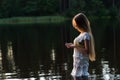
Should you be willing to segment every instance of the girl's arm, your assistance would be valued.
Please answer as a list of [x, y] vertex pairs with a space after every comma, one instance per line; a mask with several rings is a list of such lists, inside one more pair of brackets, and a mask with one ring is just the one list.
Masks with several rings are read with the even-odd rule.
[[72, 43], [65, 43], [65, 46], [68, 48], [74, 48], [74, 44]]
[[67, 48], [76, 48], [81, 52], [84, 54], [85, 53], [89, 53], [89, 44], [90, 44], [89, 40], [85, 39], [87, 40], [84, 40], [84, 47], [78, 46], [79, 45], [75, 45], [72, 43], [67, 43], [65, 44]]
[[81, 52], [84, 54], [85, 53], [89, 54], [87, 53], [89, 53], [89, 48], [90, 44], [89, 40], [85, 39], [87, 40], [84, 40], [84, 47], [77, 46], [74, 48], [76, 48]]

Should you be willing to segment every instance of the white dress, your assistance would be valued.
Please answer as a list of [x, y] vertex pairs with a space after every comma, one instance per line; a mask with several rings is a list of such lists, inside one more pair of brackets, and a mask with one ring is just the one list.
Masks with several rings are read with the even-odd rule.
[[[88, 76], [89, 75], [88, 70], [89, 63], [89, 59], [88, 54], [84, 55], [79, 51], [75, 48], [74, 47], [73, 58], [73, 68], [71, 74], [74, 78], [75, 77]], [[84, 40], [87, 40], [85, 39], [90, 40], [90, 35], [86, 32], [82, 32], [84, 33], [80, 33], [80, 35], [75, 38], [74, 41], [74, 45], [78, 45], [83, 44], [80, 46], [84, 46], [83, 42], [84, 44]]]

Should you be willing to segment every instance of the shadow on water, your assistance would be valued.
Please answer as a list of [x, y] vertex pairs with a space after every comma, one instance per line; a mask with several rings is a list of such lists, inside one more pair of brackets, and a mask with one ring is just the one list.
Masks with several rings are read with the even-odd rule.
[[[64, 78], [60, 76], [64, 76], [66, 74], [62, 74], [59, 72], [65, 72], [66, 66], [67, 66], [66, 59], [67, 56], [65, 48], [63, 43], [65, 43], [64, 40], [65, 40], [63, 36], [64, 36], [65, 33], [63, 29], [67, 28], [65, 27], [63, 23], [61, 26], [57, 25], [55, 26], [51, 25], [47, 25], [47, 26], [42, 24], [42, 26], [40, 25], [21, 25], [17, 26], [11, 25], [12, 26], [7, 25], [3, 26], [0, 27], [0, 35], [1, 57], [1, 74], [1, 78], [6, 78], [12, 76], [10, 77], [26, 78], [33, 77], [40, 78], [49, 76], [55, 78]], [[10, 73], [12, 74], [9, 74]]]
[[[69, 42], [73, 41], [74, 37], [78, 35], [78, 33], [72, 28], [71, 21], [70, 21], [58, 24], [39, 24], [19, 25], [1, 25], [0, 28], [0, 79], [19, 79], [40, 80], [72, 80], [70, 74], [72, 67], [72, 50], [68, 50], [64, 45], [65, 42]], [[95, 27], [99, 25], [94, 23], [92, 28], [96, 43], [96, 45], [97, 61], [92, 63], [90, 61], [90, 69], [89, 69], [91, 76], [90, 74], [90, 79], [93, 80], [109, 80], [120, 79], [119, 70], [120, 72], [118, 65], [120, 65], [117, 61], [118, 60], [119, 62], [119, 57], [116, 56], [120, 56], [118, 53], [120, 52], [118, 48], [119, 48], [119, 45], [117, 44], [119, 40], [119, 32], [120, 28], [118, 27], [117, 27], [113, 29], [110, 24], [108, 26], [108, 22], [105, 24], [100, 24], [99, 27]], [[116, 26], [118, 25], [114, 25], [112, 26]], [[103, 21], [99, 22], [102, 23], [102, 22]]]

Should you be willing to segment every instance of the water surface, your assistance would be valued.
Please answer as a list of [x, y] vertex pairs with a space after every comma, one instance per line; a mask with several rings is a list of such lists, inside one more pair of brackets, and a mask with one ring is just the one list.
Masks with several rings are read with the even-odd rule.
[[[72, 49], [68, 49], [64, 46], [65, 42], [72, 42], [75, 36], [76, 37], [79, 33], [71, 26], [71, 21], [67, 21], [67, 22], [60, 23], [54, 24], [55, 23], [43, 24], [33, 24], [5, 25], [1, 25], [0, 28], [0, 78], [3, 79], [13, 79], [18, 79], [23, 80], [21, 79], [32, 80], [53, 80], [51, 79], [58, 80], [63, 80], [67, 79], [72, 80], [70, 74], [72, 67]], [[89, 72], [90, 72], [92, 80], [95, 80], [96, 77], [100, 79], [107, 80], [112, 76], [112, 77], [117, 79], [119, 78], [120, 70], [119, 65], [120, 65], [119, 61], [120, 53], [119, 55], [120, 49], [119, 50], [120, 38], [120, 31], [119, 33], [120, 28], [120, 24], [117, 22], [109, 20], [100, 20], [98, 21], [93, 21], [91, 25], [92, 27], [93, 34], [95, 39], [95, 45], [96, 49], [97, 59], [95, 62], [90, 62]], [[102, 76], [105, 75], [107, 76]]]

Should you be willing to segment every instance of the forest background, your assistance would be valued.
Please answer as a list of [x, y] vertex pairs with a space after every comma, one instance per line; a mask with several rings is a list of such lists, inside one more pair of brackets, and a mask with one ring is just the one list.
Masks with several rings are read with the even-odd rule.
[[71, 17], [77, 13], [79, 12], [83, 12], [89, 16], [89, 17], [91, 16], [95, 18], [99, 17], [104, 18], [119, 17], [120, 15], [120, 0], [0, 0], [0, 19], [4, 18], [19, 17], [29, 17], [52, 16], [58, 16]]

